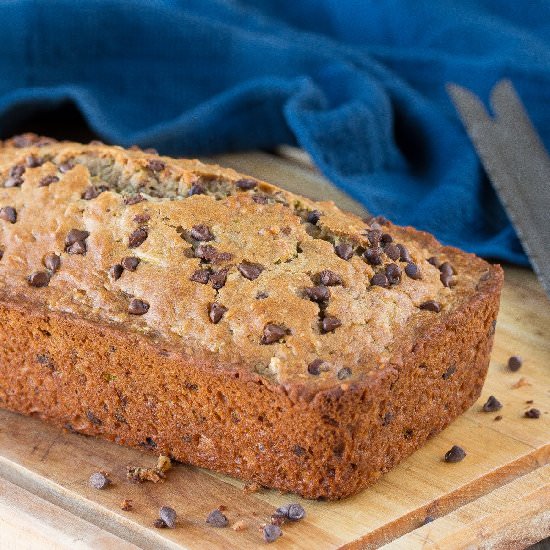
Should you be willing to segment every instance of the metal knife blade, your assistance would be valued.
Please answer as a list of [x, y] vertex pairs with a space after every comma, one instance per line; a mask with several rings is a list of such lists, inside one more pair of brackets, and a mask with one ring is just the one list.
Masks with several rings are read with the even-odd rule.
[[467, 89], [454, 84], [447, 84], [447, 91], [460, 117], [492, 183], [512, 222], [546, 294], [550, 297], [550, 158], [510, 81], [502, 80], [493, 87], [490, 100], [495, 117], [490, 117], [480, 99]]

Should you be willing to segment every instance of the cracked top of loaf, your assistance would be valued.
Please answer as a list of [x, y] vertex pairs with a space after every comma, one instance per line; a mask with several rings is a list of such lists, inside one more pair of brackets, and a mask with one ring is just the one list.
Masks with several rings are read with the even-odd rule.
[[479, 258], [442, 245], [426, 233], [393, 225], [383, 218], [362, 219], [338, 209], [333, 203], [311, 201], [235, 171], [188, 160], [159, 157], [154, 151], [128, 150], [92, 142], [88, 145], [55, 141], [28, 134], [5, 141], [0, 147], [0, 300], [6, 302], [20, 301], [44, 310], [61, 313], [147, 335], [162, 346], [199, 359], [208, 367], [242, 373], [286, 387], [299, 386], [315, 391], [364, 379], [389, 363], [397, 366], [419, 336], [463, 303], [494, 277], [495, 269]]

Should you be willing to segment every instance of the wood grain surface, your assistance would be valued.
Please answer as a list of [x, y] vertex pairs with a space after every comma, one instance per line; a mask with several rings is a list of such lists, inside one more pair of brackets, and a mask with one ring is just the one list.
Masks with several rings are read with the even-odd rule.
[[[0, 410], [0, 548], [73, 548], [120, 549], [133, 548], [246, 549], [264, 546], [260, 530], [277, 505], [295, 501], [301, 502], [308, 514], [302, 522], [283, 526], [284, 535], [272, 547], [282, 549], [375, 548], [386, 544], [388, 548], [488, 548], [519, 549], [550, 535], [550, 360], [550, 304], [531, 271], [508, 266], [489, 375], [479, 402], [439, 435], [370, 488], [343, 502], [303, 501], [293, 496], [265, 490], [246, 495], [240, 481], [184, 465], [175, 465], [164, 483], [131, 484], [125, 479], [126, 465], [154, 466], [155, 456], [54, 428], [35, 419]], [[288, 149], [274, 155], [259, 152], [224, 156], [216, 161], [306, 195], [334, 201], [346, 209], [361, 213], [362, 207], [338, 191], [311, 168], [305, 156]], [[170, 505], [179, 513], [176, 529], [156, 529], [151, 526], [161, 505]], [[231, 526], [223, 530], [205, 525], [206, 514], [222, 504]], [[109, 472], [114, 484], [103, 492], [87, 486], [90, 473], [102, 470]], [[455, 443], [466, 449], [467, 457], [458, 464], [443, 463], [442, 456]], [[495, 395], [505, 406], [497, 413], [484, 413], [479, 410], [489, 395]], [[509, 355], [522, 355], [524, 366], [514, 374], [505, 366]], [[540, 419], [526, 419], [523, 412], [532, 406], [542, 411]], [[120, 510], [121, 500], [132, 499], [133, 511]], [[246, 526], [238, 532], [231, 528], [239, 520]], [[422, 526], [427, 515], [436, 519]]]

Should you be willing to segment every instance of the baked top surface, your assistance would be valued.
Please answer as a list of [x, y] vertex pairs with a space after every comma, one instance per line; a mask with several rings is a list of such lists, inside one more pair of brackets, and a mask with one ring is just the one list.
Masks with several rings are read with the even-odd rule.
[[[176, 160], [140, 151], [91, 144], [57, 143], [27, 135], [4, 143], [0, 149], [0, 290], [3, 302], [18, 302], [139, 333], [191, 356], [207, 358], [213, 367], [248, 373], [286, 386], [305, 385], [312, 389], [326, 388], [361, 379], [400, 357], [417, 337], [498, 279], [497, 270], [477, 257], [441, 245], [429, 235], [374, 219], [367, 222], [328, 203], [315, 202], [228, 169], [205, 165], [195, 160]], [[445, 275], [450, 268], [443, 265], [448, 261], [456, 273]], [[440, 309], [425, 304], [435, 300]]]

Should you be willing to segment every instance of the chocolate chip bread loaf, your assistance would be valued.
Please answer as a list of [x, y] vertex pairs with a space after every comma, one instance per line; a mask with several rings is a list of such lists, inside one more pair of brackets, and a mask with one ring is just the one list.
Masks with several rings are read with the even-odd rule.
[[432, 236], [376, 218], [363, 220], [326, 203], [312, 201], [228, 169], [99, 144], [58, 143], [27, 134], [0, 145], [0, 406], [46, 419], [71, 430], [162, 453], [183, 461], [312, 498], [343, 498], [368, 485], [470, 407], [480, 392], [488, 366], [503, 271], [470, 254], [439, 244]]

